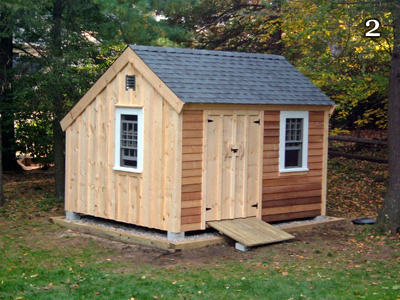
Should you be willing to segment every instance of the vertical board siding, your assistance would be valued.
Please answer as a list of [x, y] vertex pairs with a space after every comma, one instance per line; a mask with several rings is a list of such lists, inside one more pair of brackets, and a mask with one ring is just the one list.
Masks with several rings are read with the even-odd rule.
[[183, 111], [182, 136], [182, 194], [181, 198], [182, 200], [181, 217], [182, 231], [186, 231], [203, 229], [202, 222], [202, 172], [204, 120], [203, 111], [200, 110], [196, 111]]
[[[66, 202], [65, 206], [67, 210], [103, 218], [164, 230], [171, 230], [176, 232], [180, 231], [180, 215], [181, 211], [180, 202], [181, 181], [180, 176], [182, 169], [180, 162], [181, 152], [181, 134], [179, 133], [181, 118], [159, 93], [140, 74], [130, 62], [107, 85], [67, 129]], [[134, 106], [144, 106], [144, 140], [143, 173], [137, 173], [117, 171], [113, 170], [115, 153], [115, 121], [116, 105], [129, 107]], [[125, 78], [127, 74], [136, 76], [136, 90], [125, 90]]]
[[325, 112], [309, 112], [309, 122], [308, 165], [309, 171], [296, 174], [279, 174], [279, 141], [280, 111], [265, 111], [264, 116], [263, 178], [262, 193], [262, 219], [267, 222], [313, 217], [321, 215], [322, 209], [322, 192], [323, 158], [324, 130], [324, 122]]

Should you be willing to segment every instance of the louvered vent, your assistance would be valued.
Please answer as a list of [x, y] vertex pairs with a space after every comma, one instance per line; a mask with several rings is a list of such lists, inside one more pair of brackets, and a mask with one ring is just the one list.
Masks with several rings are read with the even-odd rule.
[[131, 89], [135, 90], [135, 84], [136, 80], [135, 79], [135, 75], [126, 75], [126, 90]]

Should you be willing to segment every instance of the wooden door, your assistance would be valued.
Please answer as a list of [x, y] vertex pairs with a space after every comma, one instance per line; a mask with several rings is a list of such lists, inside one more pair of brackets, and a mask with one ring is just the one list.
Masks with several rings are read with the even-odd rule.
[[258, 111], [208, 111], [206, 127], [205, 160], [204, 180], [205, 184], [204, 199], [205, 197], [206, 221], [241, 218], [254, 216], [258, 216], [258, 208], [261, 209], [261, 180], [262, 156], [261, 129], [263, 125], [262, 114]]

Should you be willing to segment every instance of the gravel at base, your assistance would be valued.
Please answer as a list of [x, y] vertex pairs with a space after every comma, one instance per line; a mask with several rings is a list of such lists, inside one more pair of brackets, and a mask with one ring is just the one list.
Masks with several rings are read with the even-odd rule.
[[[134, 234], [155, 238], [163, 240], [167, 240], [167, 233], [164, 231], [147, 228], [119, 222], [87, 216], [85, 216], [78, 220], [74, 221], [74, 222], [88, 225], [92, 225], [124, 232]], [[216, 231], [212, 229], [211, 230], [191, 232], [187, 232], [185, 235], [185, 238], [178, 239], [175, 241], [188, 241], [201, 239], [205, 239], [222, 235]], [[288, 222], [284, 222], [273, 224], [274, 227], [280, 228], [289, 226], [296, 225], [311, 223], [318, 221], [322, 221], [330, 219], [329, 217], [319, 216], [311, 219]]]

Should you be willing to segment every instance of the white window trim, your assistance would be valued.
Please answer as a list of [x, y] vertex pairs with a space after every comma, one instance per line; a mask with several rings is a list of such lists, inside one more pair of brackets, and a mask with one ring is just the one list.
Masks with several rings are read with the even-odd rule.
[[[309, 117], [309, 111], [281, 111], [280, 118], [280, 136], [279, 159], [279, 171], [283, 173], [292, 172], [296, 172], [309, 171], [308, 167], [308, 151]], [[285, 147], [286, 125], [286, 118], [303, 118], [303, 137], [302, 160], [302, 166], [295, 168], [285, 168]]]
[[[143, 112], [143, 108], [120, 108], [116, 107], [115, 130], [115, 161], [113, 170], [130, 172], [135, 173], [142, 173], [143, 169], [143, 141], [144, 129]], [[124, 167], [120, 165], [120, 157], [121, 153], [120, 149], [121, 143], [121, 115], [138, 115], [138, 138], [137, 161], [137, 168], [129, 167]]]

